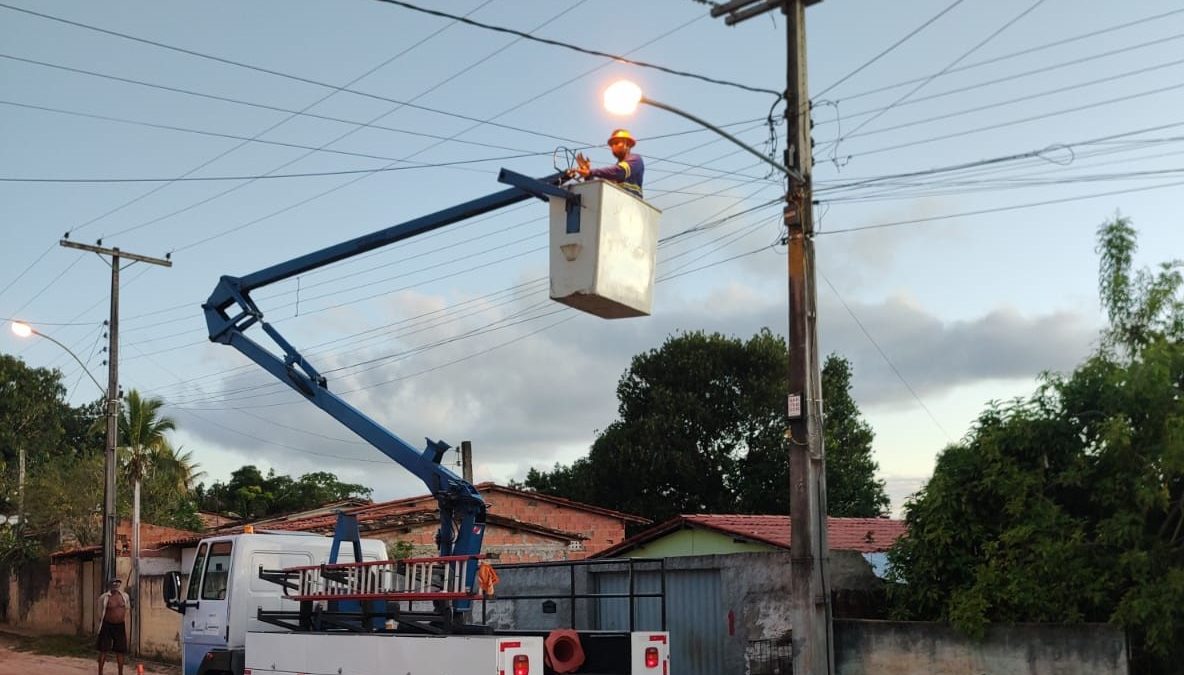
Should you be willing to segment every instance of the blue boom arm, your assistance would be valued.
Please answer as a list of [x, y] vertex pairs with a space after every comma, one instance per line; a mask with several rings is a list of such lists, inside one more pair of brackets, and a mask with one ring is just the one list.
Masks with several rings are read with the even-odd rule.
[[[567, 199], [569, 219], [578, 219], [579, 197], [558, 186], [562, 173], [535, 180], [503, 169], [498, 180], [514, 187], [334, 245], [241, 277], [223, 276], [203, 307], [211, 341], [232, 346], [396, 462], [420, 478], [439, 502], [440, 526], [437, 536], [440, 555], [477, 555], [481, 550], [486, 518], [486, 504], [474, 486], [439, 463], [450, 445], [429, 439], [420, 451], [327, 389], [327, 380], [271, 325], [264, 321], [263, 313], [250, 296], [253, 290], [396, 242], [529, 199], [556, 196]], [[280, 357], [244, 334], [256, 322], [284, 353]], [[475, 567], [469, 571], [468, 586], [472, 586]]]

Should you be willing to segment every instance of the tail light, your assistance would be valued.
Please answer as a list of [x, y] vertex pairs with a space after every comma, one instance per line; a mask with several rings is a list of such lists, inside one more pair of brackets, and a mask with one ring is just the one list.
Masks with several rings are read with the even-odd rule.
[[513, 675], [529, 675], [530, 671], [529, 656], [524, 654], [514, 655], [513, 662]]
[[645, 650], [645, 668], [657, 668], [659, 664], [659, 655], [657, 647], [647, 647]]

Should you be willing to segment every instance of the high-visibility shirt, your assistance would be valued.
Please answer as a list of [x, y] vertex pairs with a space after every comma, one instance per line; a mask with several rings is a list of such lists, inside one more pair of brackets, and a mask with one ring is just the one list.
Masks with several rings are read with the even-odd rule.
[[616, 164], [591, 170], [588, 178], [599, 178], [612, 181], [641, 197], [644, 172], [644, 162], [639, 155], [629, 153], [625, 158]]

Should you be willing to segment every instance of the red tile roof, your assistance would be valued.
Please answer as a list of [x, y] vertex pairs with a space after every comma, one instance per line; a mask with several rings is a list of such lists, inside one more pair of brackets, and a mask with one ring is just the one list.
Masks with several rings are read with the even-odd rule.
[[564, 498], [531, 491], [521, 490], [488, 482], [475, 485], [478, 492], [500, 492], [546, 502], [574, 509], [607, 516], [638, 524], [648, 524], [653, 521], [640, 516], [571, 500]]
[[[438, 522], [439, 515], [434, 507], [412, 510], [403, 510], [391, 513], [367, 513], [358, 517], [360, 533], [364, 536], [372, 532], [393, 528], [409, 527]], [[291, 531], [306, 532], [324, 535], [333, 535], [337, 515], [333, 514], [256, 526], [256, 532], [275, 531]], [[498, 515], [488, 514], [486, 523], [500, 527], [531, 532], [566, 542], [589, 539], [585, 534], [568, 532]], [[243, 533], [243, 525], [236, 525], [216, 531], [159, 542], [161, 546], [181, 546], [194, 545], [205, 537]]]
[[[790, 516], [777, 515], [704, 514], [678, 516], [640, 533], [615, 546], [600, 552], [592, 557], [612, 557], [674, 531], [686, 528], [702, 528], [716, 531], [733, 537], [753, 540], [788, 550], [790, 545]], [[828, 522], [828, 543], [831, 550], [846, 550], [868, 553], [885, 551], [907, 531], [905, 521], [882, 518], [849, 518], [829, 517]]]

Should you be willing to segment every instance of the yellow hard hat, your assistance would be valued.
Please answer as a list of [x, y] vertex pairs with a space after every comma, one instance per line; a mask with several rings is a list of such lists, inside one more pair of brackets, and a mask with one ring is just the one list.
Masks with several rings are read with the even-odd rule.
[[608, 144], [617, 139], [622, 139], [626, 141], [627, 145], [631, 148], [635, 145], [636, 141], [632, 135], [628, 130], [622, 128], [614, 130], [607, 141]]

